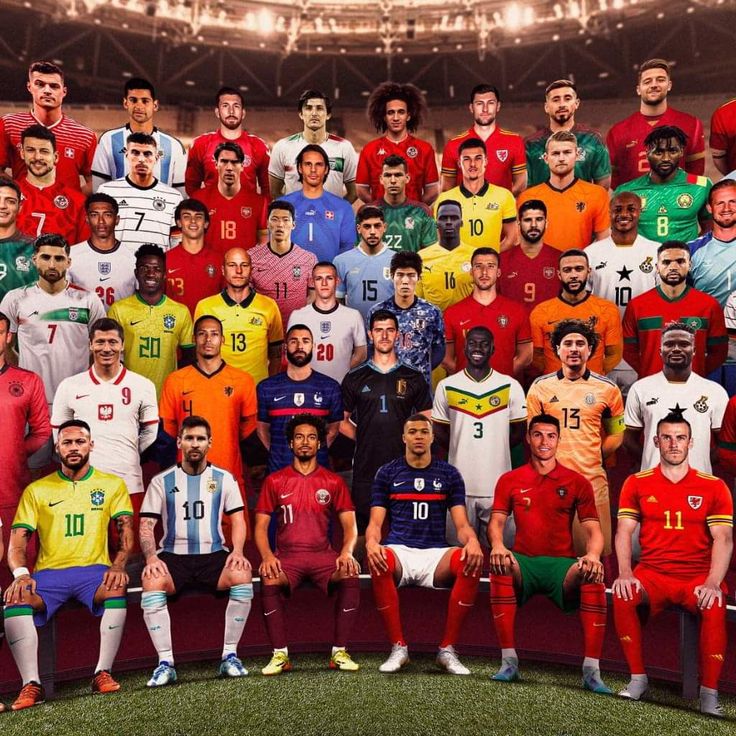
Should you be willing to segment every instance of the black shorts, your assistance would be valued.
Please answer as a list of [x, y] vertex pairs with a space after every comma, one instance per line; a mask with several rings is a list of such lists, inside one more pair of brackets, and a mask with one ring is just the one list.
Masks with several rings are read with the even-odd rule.
[[372, 494], [372, 480], [368, 482], [353, 478], [351, 493], [351, 497], [355, 507], [357, 527], [359, 535], [363, 535], [368, 524], [370, 517]]
[[213, 553], [188, 555], [163, 552], [159, 553], [159, 557], [167, 566], [172, 578], [177, 593], [181, 592], [186, 586], [195, 586], [205, 588], [217, 592], [217, 585], [229, 555], [227, 551], [222, 550]]

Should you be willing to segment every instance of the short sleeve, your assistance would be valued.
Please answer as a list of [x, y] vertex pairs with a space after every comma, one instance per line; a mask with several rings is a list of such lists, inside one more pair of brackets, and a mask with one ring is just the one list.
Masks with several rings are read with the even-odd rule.
[[525, 421], [527, 417], [527, 411], [526, 398], [522, 387], [519, 382], [512, 378], [510, 384], [509, 411], [509, 418], [511, 422]]
[[333, 505], [335, 512], [339, 513], [348, 511], [354, 511], [355, 509], [349, 490], [343, 479], [338, 476], [334, 490], [335, 495]]
[[192, 318], [187, 307], [181, 304], [181, 324], [179, 329], [178, 342], [179, 347], [190, 347], [194, 345], [193, 334], [193, 325]]
[[271, 308], [271, 313], [269, 318], [268, 331], [268, 341], [269, 345], [276, 345], [282, 343], [284, 338], [282, 321], [280, 312], [274, 301], [270, 306]]
[[504, 473], [497, 480], [493, 496], [492, 513], [501, 513], [507, 516], [511, 514], [513, 510], [512, 506], [511, 489], [511, 485], [509, 481], [509, 473]]
[[597, 209], [595, 214], [593, 232], [601, 232], [610, 228], [610, 216], [607, 191], [600, 187], [596, 187], [601, 190], [600, 192], [596, 191], [597, 199]]
[[285, 170], [283, 162], [283, 139], [276, 142], [273, 147], [268, 168], [268, 173], [275, 178], [282, 180], [285, 180]]
[[633, 429], [643, 429], [644, 425], [644, 419], [642, 413], [642, 398], [640, 395], [640, 382], [636, 381], [630, 388], [627, 397], [625, 406], [624, 419], [625, 427]]
[[38, 510], [33, 485], [26, 487], [21, 496], [12, 524], [12, 528], [24, 528], [32, 532], [37, 529], [38, 521]]
[[594, 491], [591, 482], [582, 476], [579, 476], [576, 480], [576, 507], [578, 518], [581, 522], [586, 521], [599, 521], [599, 515], [596, 507]]
[[344, 159], [343, 182], [347, 184], [355, 181], [357, 172], [358, 156], [352, 144], [346, 140], [344, 144]]
[[133, 509], [128, 490], [124, 481], [120, 479], [112, 495], [110, 507], [110, 518], [115, 519], [124, 515], [133, 516]]
[[706, 522], [709, 527], [725, 525], [726, 526], [733, 526], [733, 500], [730, 492], [723, 480], [719, 479], [714, 485], [714, 489], [706, 518]]
[[501, 211], [503, 221], [506, 222], [515, 221], [517, 216], [517, 212], [515, 200], [511, 192], [504, 189], [504, 199]]
[[364, 322], [360, 314], [357, 310], [354, 310], [352, 331], [353, 333], [353, 337], [354, 347], [363, 347], [367, 345], [367, 336]]
[[155, 385], [149, 380], [145, 380], [141, 387], [141, 401], [139, 411], [139, 423], [142, 425], [159, 424], [159, 413]]
[[375, 506], [388, 508], [389, 503], [390, 474], [388, 471], [388, 465], [383, 465], [375, 474], [372, 486], [372, 491], [371, 506]]
[[160, 518], [163, 514], [164, 507], [163, 486], [162, 476], [156, 475], [150, 482], [147, 489], [141, 506], [140, 517], [151, 517]]
[[267, 476], [262, 486], [255, 509], [255, 513], [272, 514], [275, 510], [277, 506], [272, 478], [272, 476]]
[[8, 317], [10, 324], [9, 331], [16, 334], [18, 330], [16, 297], [13, 291], [12, 291], [5, 294], [0, 303], [0, 311]]
[[244, 508], [243, 499], [239, 487], [231, 473], [225, 472], [223, 478], [223, 509], [226, 514], [231, 514]]
[[459, 506], [465, 507], [465, 499], [466, 497], [464, 481], [459, 471], [451, 465], [447, 465], [451, 469], [449, 474], [450, 486], [450, 492], [448, 495], [448, 507]]
[[617, 517], [621, 519], [627, 518], [636, 521], [640, 521], [641, 513], [637, 489], [638, 481], [636, 475], [627, 477], [622, 488], [619, 500], [619, 507]]
[[432, 420], [445, 424], [450, 424], [449, 409], [446, 393], [446, 379], [442, 379], [438, 384], [435, 393], [432, 410]]

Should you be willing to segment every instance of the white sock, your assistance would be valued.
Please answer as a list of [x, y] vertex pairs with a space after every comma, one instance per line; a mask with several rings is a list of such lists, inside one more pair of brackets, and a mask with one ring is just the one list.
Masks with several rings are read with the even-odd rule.
[[143, 616], [153, 644], [158, 654], [159, 662], [165, 661], [172, 665], [174, 664], [171, 634], [171, 627], [170, 618], [167, 606], [167, 594], [161, 591], [142, 592], [141, 605], [143, 609]]
[[249, 583], [232, 586], [230, 590], [228, 603], [225, 614], [225, 625], [222, 658], [225, 659], [230, 653], [237, 654], [237, 648], [251, 610], [253, 595], [253, 585]]
[[273, 650], [274, 654], [278, 653], [282, 653], [288, 657], [288, 647], [283, 647], [285, 648], [278, 648]]
[[99, 658], [94, 672], [104, 670], [110, 671], [119, 647], [122, 638], [127, 612], [127, 607], [122, 606], [105, 608], [100, 624], [100, 643]]
[[511, 658], [515, 658], [518, 662], [518, 657], [517, 652], [514, 648], [501, 648], [501, 655], [502, 659]]
[[331, 656], [333, 656], [339, 651], [344, 651], [345, 649], [345, 647], [333, 646]]
[[648, 676], [645, 674], [631, 674], [630, 678], [632, 682], [641, 683], [648, 683]]
[[583, 668], [591, 668], [595, 669], [600, 670], [600, 660], [596, 658], [585, 657], [583, 663]]
[[24, 685], [32, 681], [40, 683], [40, 678], [38, 664], [38, 637], [36, 628], [34, 624], [32, 615], [23, 614], [5, 618], [5, 628], [7, 640]]

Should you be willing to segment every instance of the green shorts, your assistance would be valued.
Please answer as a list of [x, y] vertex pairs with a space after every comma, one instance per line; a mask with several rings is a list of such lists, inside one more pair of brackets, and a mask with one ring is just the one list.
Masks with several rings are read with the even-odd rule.
[[565, 600], [563, 589], [563, 582], [571, 566], [576, 562], [575, 558], [543, 556], [531, 556], [515, 553], [516, 559], [519, 565], [522, 577], [522, 587], [518, 597], [519, 604], [523, 606], [534, 594], [543, 594], [553, 601], [563, 612], [569, 613], [575, 611], [579, 608], [579, 595], [572, 600]]

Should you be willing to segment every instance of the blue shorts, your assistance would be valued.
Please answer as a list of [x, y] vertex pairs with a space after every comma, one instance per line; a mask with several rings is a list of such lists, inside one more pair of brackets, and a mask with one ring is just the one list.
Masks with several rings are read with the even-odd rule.
[[34, 612], [34, 623], [37, 627], [45, 625], [65, 602], [71, 599], [75, 599], [84, 605], [96, 616], [102, 616], [104, 609], [103, 603], [95, 604], [94, 598], [97, 591], [102, 582], [104, 574], [109, 568], [104, 565], [87, 566], [58, 569], [46, 569], [36, 572], [32, 576], [37, 585], [36, 592], [43, 600], [45, 604], [45, 610]]

